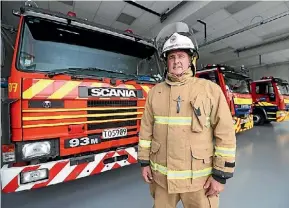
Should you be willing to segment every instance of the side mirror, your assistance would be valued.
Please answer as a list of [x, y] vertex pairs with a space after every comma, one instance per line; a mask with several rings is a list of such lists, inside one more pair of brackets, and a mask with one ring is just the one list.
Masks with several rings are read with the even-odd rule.
[[6, 53], [5, 49], [3, 35], [1, 35], [1, 70], [4, 66], [5, 60], [5, 51]]
[[[6, 52], [4, 42], [3, 35], [1, 35], [1, 72], [3, 68], [5, 63]], [[7, 88], [8, 86], [8, 82], [6, 78], [1, 77], [1, 88]]]

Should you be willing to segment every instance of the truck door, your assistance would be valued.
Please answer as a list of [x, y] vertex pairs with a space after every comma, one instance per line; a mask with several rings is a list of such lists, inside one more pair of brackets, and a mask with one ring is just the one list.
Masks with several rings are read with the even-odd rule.
[[276, 96], [272, 82], [259, 82], [261, 83], [256, 83], [256, 95], [257, 101], [262, 102], [268, 102], [274, 104], [276, 103]]

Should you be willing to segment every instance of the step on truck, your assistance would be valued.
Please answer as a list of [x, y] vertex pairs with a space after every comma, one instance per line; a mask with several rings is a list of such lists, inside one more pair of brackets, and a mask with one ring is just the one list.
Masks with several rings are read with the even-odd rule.
[[242, 132], [253, 128], [253, 124], [252, 103], [252, 98], [250, 90], [250, 78], [243, 73], [235, 70], [234, 68], [226, 65], [218, 64], [211, 65], [207, 65], [196, 72], [196, 77], [202, 78], [213, 81], [220, 86], [225, 96], [231, 112], [236, 133]]
[[19, 23], [16, 40], [14, 46], [12, 63], [5, 63], [6, 67], [2, 68], [2, 78], [7, 80], [6, 96], [2, 97], [2, 160], [1, 177], [2, 191], [8, 193], [39, 188], [74, 180], [129, 165], [137, 162], [137, 147], [139, 139], [140, 120], [142, 116], [147, 95], [150, 89], [161, 80], [157, 51], [152, 41], [136, 35], [130, 31], [118, 31], [78, 18], [76, 14], [71, 12], [67, 14], [57, 13], [33, 7], [22, 7], [20, 11], [12, 12], [19, 17]]
[[264, 76], [259, 80], [255, 80], [251, 83], [251, 87], [254, 106], [253, 104], [254, 124], [257, 125], [264, 125], [265, 123], [276, 122], [281, 122], [289, 120], [289, 86], [288, 81], [283, 79], [270, 76]]

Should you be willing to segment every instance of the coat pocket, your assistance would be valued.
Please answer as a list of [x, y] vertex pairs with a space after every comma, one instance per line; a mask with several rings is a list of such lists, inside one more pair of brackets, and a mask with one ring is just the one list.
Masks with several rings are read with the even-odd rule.
[[158, 172], [159, 170], [159, 166], [157, 162], [158, 162], [158, 153], [160, 149], [161, 145], [160, 143], [154, 140], [152, 140], [150, 152], [150, 165], [153, 172]]
[[158, 141], [152, 140], [151, 145], [151, 147], [150, 154], [154, 154], [158, 152], [160, 148], [161, 144], [160, 146], [160, 143], [156, 142]]
[[191, 130], [196, 133], [199, 133], [203, 131], [205, 129], [203, 128], [208, 128], [210, 125], [210, 110], [211, 112], [210, 105], [210, 100], [206, 97], [202, 95], [200, 95], [194, 100], [190, 101], [190, 102], [192, 109], [192, 117]]
[[210, 175], [212, 170], [213, 162], [213, 150], [212, 150], [209, 148], [199, 149], [195, 149], [191, 147], [191, 160], [192, 178], [192, 184], [195, 178], [196, 179], [203, 177], [206, 177]]

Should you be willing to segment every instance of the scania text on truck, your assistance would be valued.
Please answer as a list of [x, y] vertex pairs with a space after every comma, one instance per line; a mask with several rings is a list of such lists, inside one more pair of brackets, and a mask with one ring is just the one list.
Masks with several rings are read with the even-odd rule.
[[126, 31], [117, 31], [76, 17], [74, 13], [63, 14], [30, 7], [22, 7], [20, 12], [13, 13], [20, 18], [14, 50], [11, 66], [5, 73], [8, 81], [7, 96], [2, 98], [2, 162], [1, 175], [2, 191], [8, 193], [38, 188], [78, 179], [132, 164], [137, 163], [137, 148], [140, 123], [147, 95], [150, 89], [161, 80], [157, 51], [152, 41]]
[[263, 77], [259, 80], [255, 80], [251, 83], [251, 87], [254, 105], [253, 108], [254, 117], [254, 121], [255, 125], [263, 125], [264, 123], [277, 122], [281, 122], [289, 120], [289, 85], [287, 80], [282, 79], [271, 76], [266, 76], [268, 77]]
[[197, 71], [197, 77], [206, 79], [210, 80], [214, 82], [220, 86], [225, 96], [231, 111], [236, 133], [242, 132], [253, 128], [252, 97], [250, 91], [250, 78], [244, 74], [235, 70], [234, 68], [226, 65], [216, 64], [212, 65], [208, 65]]

